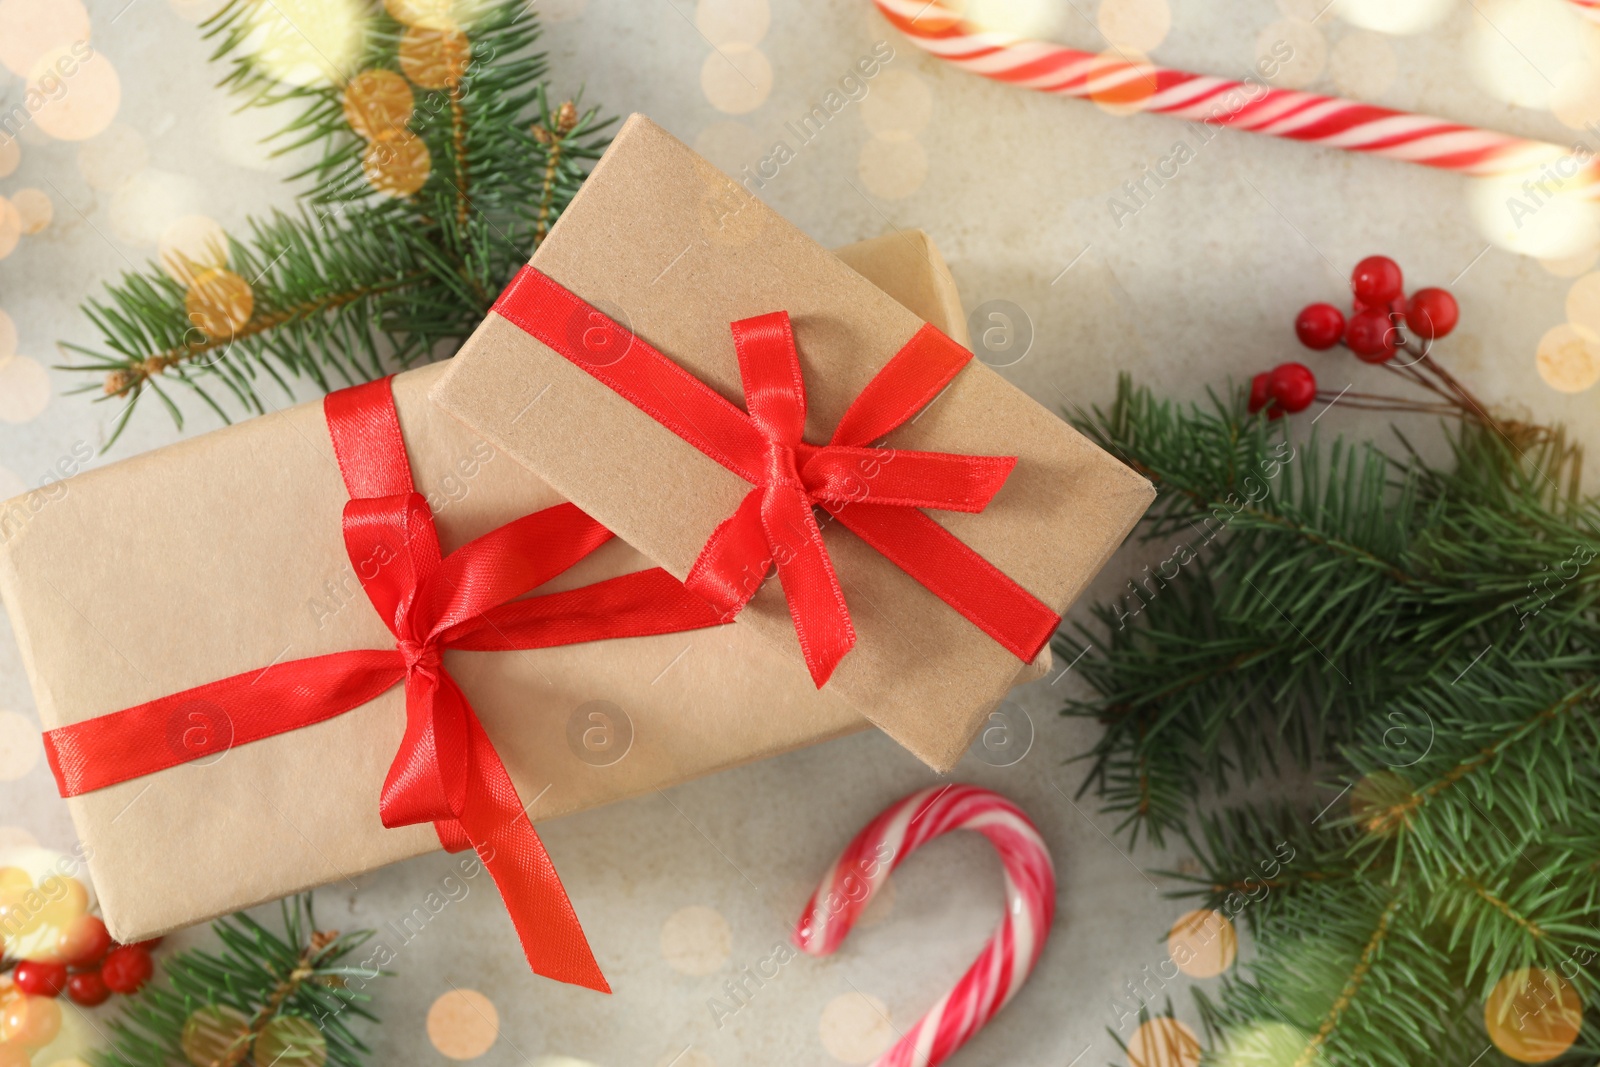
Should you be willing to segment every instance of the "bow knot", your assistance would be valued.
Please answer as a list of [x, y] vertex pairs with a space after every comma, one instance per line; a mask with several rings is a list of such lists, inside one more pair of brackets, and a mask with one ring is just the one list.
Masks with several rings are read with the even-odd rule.
[[442, 652], [438, 640], [433, 638], [424, 639], [419, 641], [408, 637], [403, 637], [397, 640], [397, 647], [403, 658], [406, 672], [408, 677], [415, 674], [437, 675], [442, 666]]
[[781, 441], [769, 440], [765, 453], [764, 476], [761, 485], [768, 488], [783, 487], [797, 489], [807, 493], [808, 499], [811, 495], [810, 489], [804, 484], [798, 463], [796, 451]]

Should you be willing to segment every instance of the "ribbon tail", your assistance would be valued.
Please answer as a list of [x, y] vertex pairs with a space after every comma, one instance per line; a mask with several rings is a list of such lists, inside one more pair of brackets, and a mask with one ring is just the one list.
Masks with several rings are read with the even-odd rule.
[[761, 521], [778, 566], [778, 572], [807, 667], [817, 688], [822, 689], [845, 654], [853, 647], [856, 637], [841, 589], [809, 501], [800, 490], [773, 486], [762, 496]]
[[513, 922], [531, 970], [547, 978], [608, 993], [612, 992], [596, 961], [572, 905], [551, 860], [533, 826], [490, 739], [469, 708], [468, 717], [472, 783], [458, 823], [462, 835], [469, 840], [496, 883]]
[[723, 622], [731, 621], [758, 591], [774, 561], [762, 520], [763, 489], [755, 488], [748, 493], [734, 514], [717, 526], [683, 582], [687, 589], [707, 602], [719, 613]]
[[469, 704], [451, 677], [440, 668], [431, 671], [410, 673], [405, 682], [406, 726], [399, 750], [387, 773], [379, 803], [381, 821], [387, 829], [459, 817], [472, 787], [468, 779], [471, 747], [466, 722], [474, 717]]
[[860, 503], [831, 510], [833, 517], [1025, 663], [1032, 661], [1058, 628], [1062, 617], [920, 510]]

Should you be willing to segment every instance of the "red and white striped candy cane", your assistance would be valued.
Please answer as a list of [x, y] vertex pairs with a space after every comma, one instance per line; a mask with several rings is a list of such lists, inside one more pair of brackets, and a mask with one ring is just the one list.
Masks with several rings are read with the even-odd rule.
[[1024, 984], [1040, 954], [1054, 917], [1055, 877], [1052, 860], [1034, 824], [1015, 804], [994, 792], [971, 785], [954, 784], [924, 789], [901, 800], [876, 817], [845, 849], [826, 874], [803, 912], [793, 939], [801, 950], [818, 957], [834, 952], [890, 872], [919, 846], [949, 831], [964, 829], [984, 834], [996, 848], [1005, 871], [1006, 911], [993, 936], [967, 972], [897, 1043], [874, 1062], [873, 1067], [932, 1067], [943, 1062], [990, 1020]]
[[[970, 26], [935, 0], [873, 0], [885, 16], [918, 47], [967, 71], [1043, 92], [1116, 101], [1119, 108], [1156, 113], [1413, 162], [1475, 176], [1530, 174], [1573, 155], [1569, 148], [1350, 100], [1167, 69]], [[1600, 161], [1589, 160], [1578, 173], [1577, 161], [1565, 161], [1560, 179], [1575, 181], [1587, 196], [1600, 197]], [[1582, 8], [1597, 0], [1571, 0]]]

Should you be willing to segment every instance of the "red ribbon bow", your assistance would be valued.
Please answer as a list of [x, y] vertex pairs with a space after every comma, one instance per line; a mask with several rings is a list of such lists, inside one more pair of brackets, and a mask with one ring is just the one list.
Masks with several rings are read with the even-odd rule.
[[826, 446], [803, 441], [807, 397], [788, 313], [779, 311], [731, 324], [748, 413], [732, 404], [653, 347], [532, 266], [524, 268], [497, 300], [494, 311], [595, 377], [718, 463], [753, 485], [737, 511], [715, 529], [685, 583], [730, 618], [745, 606], [775, 563], [808, 669], [820, 688], [855, 642], [855, 631], [812, 507], [819, 506], [1022, 660], [1031, 662], [1059, 624], [1061, 617], [923, 513], [921, 508], [982, 512], [1014, 467], [1016, 459], [869, 447], [915, 416], [964, 369], [972, 354], [926, 323], [877, 374], [844, 414]]
[[550, 978], [609, 992], [564, 888], [488, 735], [442, 661], [442, 650], [510, 651], [694, 629], [719, 623], [716, 613], [660, 568], [628, 574], [580, 588], [526, 599], [514, 599], [560, 574], [613, 535], [569, 503], [514, 520], [443, 557], [428, 503], [415, 490], [388, 379], [329, 394], [323, 407], [350, 499], [344, 508], [343, 529], [348, 555], [369, 599], [397, 641], [392, 649], [348, 651], [280, 663], [45, 733], [46, 751], [62, 796], [75, 796], [338, 716], [404, 683], [407, 727], [378, 802], [386, 828], [431, 822], [447, 850], [475, 848], [500, 890], [532, 970]]

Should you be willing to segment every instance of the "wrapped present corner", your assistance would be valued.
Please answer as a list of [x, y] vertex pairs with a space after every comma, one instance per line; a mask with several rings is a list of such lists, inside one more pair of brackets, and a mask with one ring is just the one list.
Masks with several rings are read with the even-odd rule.
[[[951, 768], [1023, 665], [1044, 652], [1063, 612], [1120, 544], [1154, 497], [1151, 485], [1009, 383], [948, 336], [857, 274], [648, 119], [630, 118], [575, 200], [433, 390], [435, 401], [791, 661], [938, 770]], [[909, 238], [910, 253], [933, 258], [930, 246]]]
[[[365, 650], [401, 649], [365, 589], [392, 550], [351, 553], [345, 521], [361, 486], [347, 483], [324, 402], [299, 405], [79, 475], [60, 486], [0, 504], [0, 584], [45, 730], [56, 734], [145, 705], [164, 709], [156, 730], [137, 737], [166, 768], [96, 789], [60, 743], [52, 748], [107, 923], [118, 939], [138, 940], [437, 849], [442, 835], [426, 823], [386, 828], [379, 801], [397, 751], [407, 743], [407, 691], [396, 684], [340, 715], [255, 740], [218, 700], [169, 701], [176, 695], [245, 673], [269, 690], [289, 663]], [[533, 821], [543, 821], [858, 730], [867, 724], [846, 702], [813, 686], [804, 669], [741, 626], [715, 627], [512, 651], [444, 651], [443, 664], [470, 702]], [[443, 364], [399, 374], [390, 383], [408, 475], [447, 555], [516, 519], [563, 503], [552, 488], [427, 400]], [[892, 245], [873, 240], [841, 251], [848, 263], [954, 334], [963, 329], [959, 302], [938, 254], [915, 233]], [[652, 568], [650, 560], [613, 538], [537, 591], [559, 593]]]

